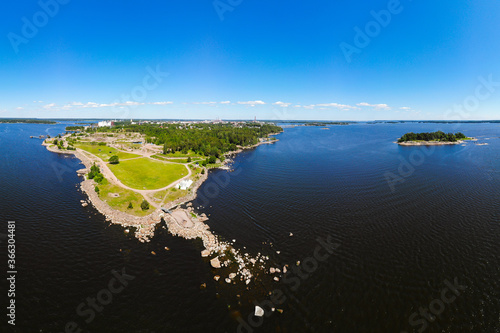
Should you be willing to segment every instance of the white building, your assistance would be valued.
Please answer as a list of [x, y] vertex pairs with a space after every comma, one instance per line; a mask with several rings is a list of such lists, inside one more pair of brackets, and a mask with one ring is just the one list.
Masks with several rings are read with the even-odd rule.
[[193, 181], [191, 180], [183, 180], [177, 184], [176, 187], [179, 189], [183, 190], [187, 190], [193, 183]]
[[98, 123], [98, 127], [109, 127], [113, 126], [113, 122], [111, 121], [101, 121], [99, 122]]

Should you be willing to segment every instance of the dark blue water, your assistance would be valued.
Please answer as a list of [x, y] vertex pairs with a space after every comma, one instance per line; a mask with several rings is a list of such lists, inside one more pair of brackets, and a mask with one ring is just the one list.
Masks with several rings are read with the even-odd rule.
[[[32, 135], [61, 133], [65, 125], [0, 124], [0, 183], [2, 224], [15, 219], [17, 228], [17, 324], [14, 332], [63, 332], [66, 323], [73, 321], [85, 332], [236, 332], [239, 326], [241, 332], [414, 332], [500, 332], [500, 126], [496, 124], [359, 124], [346, 126], [286, 128], [279, 142], [242, 153], [235, 158], [234, 172], [215, 171], [201, 188], [195, 205], [210, 216], [209, 225], [215, 233], [228, 240], [236, 239], [235, 247], [254, 255], [260, 252], [270, 257], [269, 263], [276, 268], [311, 262], [320, 237], [339, 244], [333, 253], [306, 272], [289, 274], [289, 279], [273, 282], [263, 279], [246, 287], [215, 282], [208, 262], [200, 257], [201, 243], [172, 237], [161, 229], [150, 244], [139, 243], [117, 226], [111, 226], [91, 207], [81, 207], [80, 200], [86, 197], [76, 188], [80, 180], [74, 171], [82, 167], [76, 159], [48, 153]], [[401, 147], [393, 142], [405, 132], [436, 131], [460, 131], [486, 145], [469, 142], [465, 146]], [[123, 270], [135, 278], [88, 322], [76, 312], [77, 306], [107, 287], [113, 277], [112, 270]], [[279, 290], [284, 296], [276, 307], [282, 311], [252, 322], [253, 300], [265, 305], [271, 290]], [[463, 290], [445, 291], [449, 304], [442, 301], [442, 292], [455, 279]], [[428, 317], [417, 312], [430, 308]], [[200, 289], [201, 283], [207, 283], [207, 289]]]

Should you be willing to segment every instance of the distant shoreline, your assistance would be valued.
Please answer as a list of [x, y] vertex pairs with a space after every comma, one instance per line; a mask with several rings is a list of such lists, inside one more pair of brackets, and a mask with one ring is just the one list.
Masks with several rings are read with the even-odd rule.
[[53, 125], [58, 123], [55, 121], [48, 120], [28, 119], [1, 119], [0, 117], [0, 125], [1, 123], [10, 124], [38, 124]]

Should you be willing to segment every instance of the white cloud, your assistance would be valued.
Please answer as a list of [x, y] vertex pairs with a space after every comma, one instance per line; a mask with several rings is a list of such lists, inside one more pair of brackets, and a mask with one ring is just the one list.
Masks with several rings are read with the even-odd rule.
[[211, 101], [209, 102], [194, 102], [191, 104], [200, 105], [213, 105], [218, 103]]
[[144, 103], [137, 102], [133, 101], [127, 101], [124, 103], [115, 103], [113, 104], [120, 105], [128, 106], [133, 105], [143, 105]]
[[173, 102], [171, 101], [164, 101], [160, 102], [153, 102], [148, 104], [157, 105], [164, 105], [173, 104]]
[[357, 107], [349, 105], [336, 103], [328, 103], [326, 104], [317, 104], [314, 106], [323, 107], [331, 107], [341, 109], [343, 110], [358, 109]]
[[317, 107], [321, 110], [326, 110], [330, 108], [334, 108], [347, 111], [350, 110], [354, 110], [359, 109], [358, 107], [345, 104], [335, 103], [321, 103], [319, 104], [313, 104], [301, 106], [299, 105], [294, 106], [297, 107], [302, 107], [306, 109], [313, 109]]
[[83, 105], [82, 107], [85, 108], [92, 108], [99, 107], [100, 105], [100, 104], [92, 102], [88, 102], [88, 103]]
[[229, 104], [232, 102], [228, 101], [221, 101], [220, 104]]
[[55, 107], [57, 105], [54, 103], [49, 103], [51, 104], [44, 105], [43, 108], [46, 109], [51, 109]]
[[258, 105], [265, 105], [266, 103], [260, 100], [255, 100], [257, 101], [241, 101], [237, 102], [238, 104], [245, 105], [249, 105], [253, 107], [253, 106]]
[[411, 110], [411, 108], [409, 107], [400, 107], [401, 110]]
[[21, 110], [25, 108], [22, 107], [16, 107], [16, 110]]
[[[115, 102], [108, 104], [102, 104], [98, 105], [101, 107], [105, 107], [128, 106], [132, 106], [143, 105], [146, 103], [142, 103], [133, 101], [127, 101], [125, 102]], [[89, 104], [88, 102], [87, 104]]]
[[360, 103], [358, 103], [357, 106], [368, 107], [372, 107], [378, 110], [388, 110], [392, 109], [386, 104], [371, 104], [364, 102]]
[[[135, 106], [140, 105], [144, 105], [145, 103], [143, 103], [132, 101], [127, 101], [125, 102], [102, 103], [90, 102], [85, 103], [79, 102], [73, 102], [69, 104], [64, 105], [62, 108], [66, 110], [77, 108], [89, 108], [110, 107]], [[152, 103], [147, 103], [150, 104], [164, 105], [174, 103], [172, 102], [156, 102]], [[55, 106], [54, 102], [52, 104], [45, 105], [44, 108], [48, 109]]]
[[291, 105], [293, 103], [287, 103], [279, 101], [276, 102], [272, 104], [275, 105], [282, 107], [287, 107]]

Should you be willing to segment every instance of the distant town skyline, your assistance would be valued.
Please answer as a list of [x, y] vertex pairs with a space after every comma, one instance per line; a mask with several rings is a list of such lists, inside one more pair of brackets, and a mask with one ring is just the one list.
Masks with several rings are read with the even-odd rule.
[[0, 22], [2, 51], [0, 117], [139, 119], [234, 119], [359, 121], [372, 120], [500, 120], [500, 64], [497, 60], [500, 48], [497, 24], [500, 19], [500, 4], [496, 2], [445, 1], [434, 3], [391, 0], [387, 1], [309, 4], [305, 3], [272, 3], [259, 1], [188, 3], [131, 3], [109, 4], [93, 1], [83, 3], [57, 0], [26, 3], [9, 3], [7, 16]]

